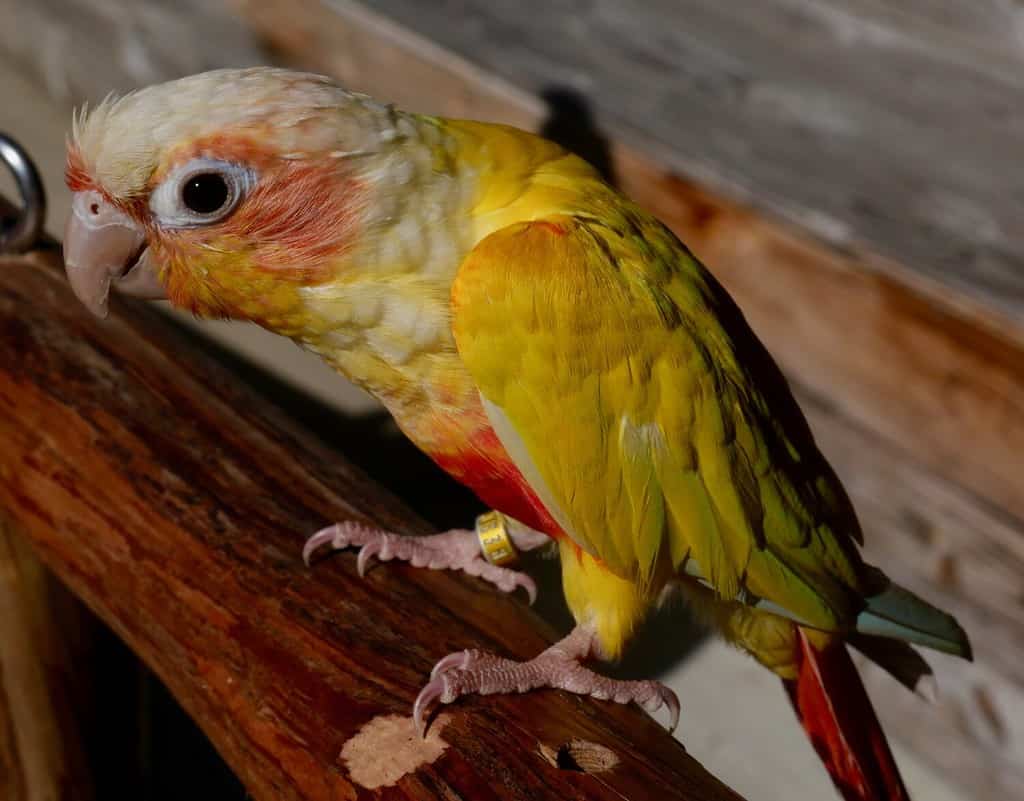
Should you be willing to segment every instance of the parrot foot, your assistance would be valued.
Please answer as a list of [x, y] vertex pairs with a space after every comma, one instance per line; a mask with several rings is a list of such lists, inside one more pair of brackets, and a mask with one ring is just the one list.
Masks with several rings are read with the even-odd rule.
[[426, 732], [425, 713], [434, 700], [446, 705], [468, 694], [521, 693], [544, 687], [560, 689], [577, 694], [624, 704], [634, 702], [652, 713], [663, 707], [669, 712], [669, 732], [674, 731], [679, 721], [680, 707], [676, 694], [664, 684], [654, 681], [615, 680], [598, 674], [584, 666], [581, 661], [592, 655], [594, 648], [594, 634], [588, 627], [578, 626], [567, 637], [547, 649], [530, 661], [518, 662], [476, 650], [468, 650], [452, 653], [440, 660], [432, 670], [431, 679], [418, 695], [413, 708], [414, 724], [422, 737]]
[[457, 529], [429, 536], [412, 536], [395, 534], [353, 522], [347, 521], [328, 526], [307, 539], [302, 552], [303, 560], [308, 566], [314, 551], [326, 545], [338, 550], [353, 546], [360, 547], [357, 563], [358, 575], [363, 576], [371, 558], [375, 557], [382, 561], [396, 559], [409, 562], [415, 567], [460, 570], [489, 582], [505, 592], [512, 592], [521, 587], [527, 592], [531, 605], [536, 600], [537, 588], [533, 579], [524, 573], [492, 564], [482, 557], [476, 531]]

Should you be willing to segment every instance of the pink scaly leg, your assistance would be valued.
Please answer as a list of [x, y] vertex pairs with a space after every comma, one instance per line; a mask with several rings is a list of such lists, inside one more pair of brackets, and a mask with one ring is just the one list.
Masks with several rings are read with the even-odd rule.
[[567, 637], [547, 649], [529, 662], [517, 662], [475, 650], [455, 652], [445, 657], [436, 664], [431, 675], [431, 680], [421, 691], [415, 702], [413, 714], [415, 725], [421, 736], [425, 735], [424, 713], [436, 699], [445, 705], [467, 694], [520, 693], [542, 687], [558, 688], [574, 693], [622, 703], [635, 702], [650, 712], [666, 707], [670, 717], [670, 732], [674, 730], [678, 722], [680, 711], [678, 698], [672, 690], [659, 682], [616, 680], [597, 674], [580, 663], [594, 654], [595, 636], [591, 628], [579, 624]]
[[[376, 557], [382, 561], [396, 559], [410, 562], [414, 567], [460, 570], [489, 582], [505, 592], [512, 592], [518, 587], [525, 589], [531, 604], [536, 600], [537, 589], [535, 581], [524, 573], [492, 564], [481, 556], [480, 545], [475, 531], [457, 529], [429, 536], [407, 536], [384, 531], [347, 520], [327, 527], [308, 538], [301, 555], [308, 566], [313, 553], [320, 547], [327, 545], [336, 550], [354, 546], [361, 548], [357, 561], [358, 572], [362, 577], [371, 558]], [[546, 537], [535, 532], [513, 537], [519, 550], [526, 550], [547, 541]]]

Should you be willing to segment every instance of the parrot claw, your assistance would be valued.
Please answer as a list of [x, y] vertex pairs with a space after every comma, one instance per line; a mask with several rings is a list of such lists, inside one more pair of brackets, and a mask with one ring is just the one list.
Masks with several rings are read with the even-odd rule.
[[658, 684], [658, 693], [641, 705], [652, 715], [664, 706], [669, 714], [669, 722], [667, 728], [668, 734], [673, 734], [678, 725], [680, 714], [680, 705], [677, 694], [668, 687], [662, 684]]
[[426, 724], [424, 720], [424, 714], [434, 701], [443, 697], [446, 689], [446, 684], [443, 676], [432, 680], [422, 688], [416, 699], [413, 709], [413, 715], [414, 727], [422, 739], [426, 739]]
[[463, 650], [447, 655], [434, 666], [430, 680], [419, 693], [413, 707], [414, 724], [422, 737], [427, 733], [424, 718], [428, 709], [436, 700], [446, 705], [463, 696], [472, 694], [519, 693], [542, 687], [561, 689], [577, 694], [620, 703], [636, 703], [652, 714], [665, 707], [669, 714], [669, 732], [674, 732], [680, 718], [680, 704], [675, 693], [661, 682], [616, 680], [595, 673], [579, 662], [591, 654], [594, 637], [588, 629], [579, 627], [572, 633], [530, 661], [520, 662], [495, 656], [478, 650]]
[[431, 672], [431, 680], [435, 679], [437, 675], [450, 669], [465, 669], [469, 664], [472, 659], [473, 652], [468, 650], [451, 653], [436, 663]]
[[306, 566], [309, 567], [311, 563], [311, 557], [316, 550], [328, 543], [333, 539], [333, 527], [328, 527], [309, 537], [304, 545], [302, 552], [302, 557]]
[[360, 577], [365, 577], [367, 567], [370, 559], [379, 554], [382, 546], [379, 542], [369, 542], [360, 549], [357, 559], [357, 571]]
[[489, 582], [505, 592], [512, 592], [521, 587], [526, 591], [531, 605], [536, 601], [537, 588], [533, 579], [524, 573], [492, 564], [482, 557], [476, 532], [458, 529], [424, 537], [394, 534], [350, 521], [330, 525], [314, 534], [306, 541], [302, 550], [303, 561], [308, 567], [315, 552], [326, 545], [337, 551], [352, 546], [360, 548], [357, 560], [357, 572], [364, 577], [373, 557], [385, 562], [394, 559], [410, 562], [413, 566], [434, 569], [458, 569]]

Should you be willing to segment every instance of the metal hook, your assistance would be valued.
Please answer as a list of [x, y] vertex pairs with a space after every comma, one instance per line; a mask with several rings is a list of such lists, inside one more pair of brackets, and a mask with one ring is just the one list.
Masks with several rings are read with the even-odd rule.
[[32, 248], [38, 240], [44, 223], [46, 204], [44, 188], [37, 169], [25, 150], [6, 134], [0, 133], [0, 158], [15, 177], [22, 198], [23, 208], [13, 226], [0, 228], [0, 252], [24, 252]]

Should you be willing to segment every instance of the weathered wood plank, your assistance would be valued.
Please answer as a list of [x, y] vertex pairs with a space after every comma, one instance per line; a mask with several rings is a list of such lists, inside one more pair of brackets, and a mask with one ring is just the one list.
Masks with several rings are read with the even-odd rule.
[[264, 63], [265, 57], [252, 34], [225, 11], [223, 4], [201, 0], [176, 0], [96, 2], [92, 0], [0, 0], [0, 50], [34, 76], [52, 97], [79, 102], [87, 97], [95, 102], [111, 91], [121, 91], [222, 65], [243, 66]]
[[[209, 736], [255, 798], [271, 800], [356, 798], [643, 799], [656, 787], [657, 797], [709, 801], [739, 798], [707, 773], [655, 722], [638, 710], [546, 692], [503, 698], [471, 699], [450, 708], [434, 725], [447, 744], [437, 761], [399, 772], [396, 784], [373, 789], [338, 754], [366, 724], [395, 714], [414, 739], [408, 714], [414, 697], [436, 659], [457, 648], [482, 647], [526, 658], [550, 641], [550, 632], [522, 603], [462, 576], [392, 565], [360, 579], [351, 553], [306, 569], [298, 555], [305, 534], [330, 520], [356, 518], [399, 530], [424, 529], [400, 504], [238, 383], [152, 308], [118, 302], [109, 321], [96, 322], [74, 301], [54, 257], [0, 261], [0, 505], [54, 571], [150, 665]], [[613, 750], [619, 766], [602, 774], [563, 770], [544, 759], [540, 747], [555, 751], [576, 738]], [[361, 765], [384, 766], [397, 749], [380, 742]]]
[[[11, 520], [0, 509], [0, 798], [4, 801], [90, 801], [95, 798], [95, 786], [84, 731], [88, 714], [84, 697], [93, 691], [91, 667], [82, 657], [93, 644], [93, 627], [87, 611], [39, 560]], [[0, 196], [0, 219], [7, 223], [17, 211]]]
[[[762, 0], [722, 3], [682, 0], [627, 4], [612, 0], [565, 0], [559, 3], [495, 4], [486, 0], [449, 0], [426, 7], [420, 0], [375, 0], [373, 8], [535, 94], [551, 86], [569, 86], [592, 101], [599, 124], [668, 167], [742, 198], [756, 207], [797, 222], [835, 244], [885, 253], [948, 287], [1024, 322], [1024, 175], [1009, 166], [1019, 161], [1024, 127], [1024, 59], [1008, 57], [1006, 48], [964, 47], [956, 18], [944, 19], [923, 1], [911, 13], [892, 4]], [[988, 3], [991, 25], [1010, 15], [1020, 26], [1020, 9], [998, 12]], [[970, 4], [970, 13], [984, 19], [984, 5]], [[331, 6], [346, 13], [353, 4], [340, 0]]]
[[1019, 85], [1019, 74], [1014, 71], [1024, 60], [1024, 42], [1020, 36], [1024, 25], [1024, 15], [1018, 3], [1005, 0], [978, 0], [969, 4], [953, 0], [905, 0], [899, 3], [873, 0], [778, 0], [807, 14], [820, 17], [848, 39], [871, 38], [894, 47], [926, 51], [935, 57], [987, 73], [997, 80]]

